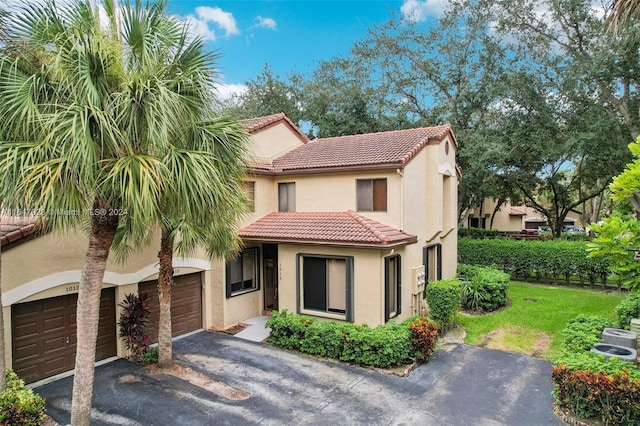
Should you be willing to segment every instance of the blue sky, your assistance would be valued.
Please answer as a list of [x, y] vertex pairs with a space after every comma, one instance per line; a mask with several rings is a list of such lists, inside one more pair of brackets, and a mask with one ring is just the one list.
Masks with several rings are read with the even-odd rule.
[[363, 39], [372, 25], [383, 22], [394, 13], [415, 21], [434, 19], [439, 15], [447, 0], [237, 0], [233, 1], [191, 0], [169, 0], [169, 11], [189, 21], [195, 33], [207, 40], [209, 46], [221, 55], [219, 61], [224, 87], [221, 91], [223, 95], [229, 92], [242, 90], [243, 84], [260, 73], [265, 63], [269, 64], [273, 71], [283, 77], [290, 71], [306, 72], [314, 68], [317, 62], [348, 53], [354, 41]]

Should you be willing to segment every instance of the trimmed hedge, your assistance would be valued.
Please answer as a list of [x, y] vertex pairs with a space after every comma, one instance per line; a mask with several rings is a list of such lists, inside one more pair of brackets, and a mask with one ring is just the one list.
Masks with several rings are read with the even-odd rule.
[[429, 307], [429, 315], [434, 321], [441, 332], [445, 332], [450, 324], [454, 321], [458, 309], [459, 309], [461, 297], [461, 283], [459, 280], [451, 279], [449, 280], [442, 280], [434, 282], [428, 284], [425, 291], [426, 295], [426, 300]]
[[514, 277], [525, 279], [534, 278], [538, 281], [545, 279], [557, 284], [562, 280], [569, 285], [571, 277], [577, 277], [582, 284], [589, 283], [593, 286], [599, 280], [604, 286], [609, 273], [609, 261], [603, 257], [591, 258], [587, 256], [586, 243], [582, 241], [548, 240], [481, 239], [461, 238], [458, 241], [458, 262], [462, 264], [477, 265], [489, 267], [493, 266], [510, 274]]
[[458, 237], [467, 237], [475, 239], [496, 238], [501, 236], [501, 232], [497, 230], [490, 230], [481, 228], [467, 227], [459, 227], [458, 230]]
[[413, 357], [420, 362], [425, 361], [434, 352], [437, 339], [437, 327], [425, 320], [418, 318], [409, 319], [399, 324], [391, 323], [374, 328], [371, 328], [365, 324], [361, 325], [328, 321], [320, 321], [314, 318], [292, 314], [285, 310], [272, 312], [272, 316], [265, 325], [272, 329], [268, 342], [283, 348], [353, 363], [363, 366], [385, 368], [405, 364]]
[[461, 304], [463, 308], [476, 311], [490, 312], [505, 306], [507, 302], [507, 295], [510, 282], [510, 275], [495, 268], [480, 267], [465, 265], [458, 265], [458, 277], [465, 281], [461, 294]]
[[552, 370], [552, 380], [555, 386], [553, 392], [556, 404], [560, 407], [571, 411], [574, 415], [587, 419], [599, 420], [605, 424], [640, 426], [640, 373], [634, 364], [613, 358], [607, 358], [588, 352], [566, 354], [558, 359]]
[[45, 400], [30, 389], [25, 389], [23, 381], [11, 370], [6, 370], [6, 390], [0, 394], [0, 425], [16, 425], [35, 426], [39, 425], [44, 421], [45, 415]]

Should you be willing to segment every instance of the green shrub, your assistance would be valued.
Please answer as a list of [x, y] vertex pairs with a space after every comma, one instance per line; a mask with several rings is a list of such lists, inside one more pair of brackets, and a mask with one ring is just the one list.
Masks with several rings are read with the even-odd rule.
[[277, 346], [284, 348], [298, 351], [302, 351], [302, 343], [306, 335], [307, 329], [310, 324], [317, 322], [317, 320], [307, 317], [289, 313], [286, 309], [279, 312], [273, 310], [271, 318], [267, 321], [266, 326], [271, 328], [269, 342]]
[[410, 340], [412, 344], [413, 352], [413, 356], [417, 361], [422, 363], [429, 359], [435, 350], [438, 338], [438, 328], [435, 324], [422, 317], [414, 317], [404, 322], [407, 324], [410, 331]]
[[634, 426], [640, 425], [640, 372], [633, 363], [622, 361], [616, 358], [606, 358], [590, 352], [575, 353], [567, 354], [557, 360], [552, 370], [552, 380], [554, 384], [553, 395], [558, 406], [569, 410], [576, 416], [600, 421], [604, 424], [610, 424]]
[[461, 282], [454, 279], [452, 280], [443, 280], [429, 283], [426, 288], [426, 299], [429, 306], [429, 314], [436, 324], [439, 330], [444, 333], [447, 329], [449, 324], [453, 322], [458, 309], [460, 305], [461, 295]]
[[11, 370], [6, 370], [6, 388], [5, 392], [0, 393], [0, 425], [17, 425], [34, 426], [39, 425], [44, 421], [45, 415], [45, 400], [31, 390], [24, 388], [24, 382]]
[[636, 292], [632, 292], [624, 299], [621, 302], [616, 308], [616, 311], [618, 319], [618, 323], [619, 327], [625, 329], [630, 330], [630, 324], [632, 319], [640, 319], [640, 293]]
[[[462, 288], [461, 297], [461, 305], [466, 309], [477, 311], [491, 312], [506, 305], [507, 301], [507, 296], [510, 279], [509, 275], [495, 268], [487, 268], [471, 266], [458, 269], [465, 275], [465, 280], [468, 280]], [[470, 281], [467, 277], [471, 276]]]
[[539, 281], [545, 279], [557, 283], [562, 280], [568, 284], [572, 278], [577, 278], [582, 282], [594, 285], [598, 281], [605, 284], [609, 273], [610, 260], [606, 257], [587, 257], [587, 242], [579, 241], [553, 240], [518, 240], [506, 238], [490, 239], [483, 239], [459, 238], [458, 243], [458, 263], [491, 267], [495, 267], [515, 277], [523, 279], [534, 278]]
[[392, 323], [372, 328], [368, 327], [366, 324], [360, 325], [354, 325], [345, 336], [344, 348], [340, 357], [340, 360], [354, 363], [360, 365], [374, 367], [385, 368], [406, 363], [410, 357], [412, 349], [412, 345], [410, 341], [410, 334], [407, 327], [403, 327], [397, 324]]
[[483, 267], [480, 266], [464, 264], [459, 263], [457, 266], [457, 278], [464, 282], [470, 282], [477, 274], [479, 269]]
[[265, 325], [271, 329], [269, 342], [280, 347], [366, 366], [385, 368], [404, 364], [413, 356], [420, 361], [426, 360], [435, 350], [437, 327], [425, 320], [413, 319], [405, 321], [400, 324], [391, 323], [374, 328], [368, 326], [317, 320], [313, 318], [293, 314], [285, 310], [272, 312], [272, 316]]
[[347, 325], [334, 322], [330, 322], [310, 321], [306, 327], [304, 337], [300, 342], [300, 351], [316, 355], [335, 359], [339, 359], [343, 351], [345, 335], [348, 331]]
[[568, 322], [567, 326], [563, 329], [562, 334], [565, 344], [566, 350], [573, 353], [578, 352], [589, 351], [594, 345], [602, 340], [602, 333], [605, 328], [613, 326], [613, 322], [606, 318], [598, 316], [593, 316], [581, 315]]
[[146, 352], [136, 355], [135, 360], [142, 364], [153, 364], [158, 362], [158, 346], [154, 346], [149, 348]]

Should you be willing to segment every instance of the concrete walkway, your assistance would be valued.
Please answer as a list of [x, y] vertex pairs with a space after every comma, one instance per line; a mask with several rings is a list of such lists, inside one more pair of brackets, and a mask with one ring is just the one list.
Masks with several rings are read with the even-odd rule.
[[269, 336], [271, 329], [265, 326], [266, 321], [271, 318], [267, 316], [257, 316], [241, 322], [248, 325], [245, 329], [235, 334], [234, 337], [255, 342], [261, 342], [265, 340]]
[[[178, 363], [249, 394], [249, 398], [236, 400], [203, 389], [176, 377], [165, 374], [153, 374], [147, 369], [124, 360], [119, 360], [97, 368], [93, 402], [92, 425], [322, 425], [431, 425], [446, 426], [469, 425], [515, 425], [519, 426], [564, 425], [552, 412], [550, 363], [527, 356], [458, 344], [449, 344], [437, 351], [430, 363], [420, 366], [406, 378], [395, 376], [334, 362], [319, 361], [313, 358], [219, 333], [204, 331], [174, 342], [174, 355]], [[72, 381], [70, 377], [36, 388], [37, 392], [47, 399], [47, 412], [60, 424], [69, 424]]]

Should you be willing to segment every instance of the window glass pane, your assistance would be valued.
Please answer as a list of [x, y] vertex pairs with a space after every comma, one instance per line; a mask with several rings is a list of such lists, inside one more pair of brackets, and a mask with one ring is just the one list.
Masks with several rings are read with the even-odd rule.
[[228, 267], [228, 271], [227, 282], [230, 287], [231, 292], [238, 291], [242, 289], [242, 257], [237, 258], [229, 261]]
[[386, 274], [387, 310], [389, 318], [395, 316], [397, 312], [398, 299], [397, 288], [398, 290], [397, 281], [398, 274], [397, 267], [397, 257], [386, 259], [387, 272]]
[[286, 184], [279, 183], [278, 188], [278, 196], [279, 208], [279, 212], [286, 212], [287, 210], [287, 189]]
[[328, 304], [329, 310], [343, 313], [346, 312], [346, 261], [343, 259], [327, 259], [328, 281]]
[[326, 260], [322, 258], [310, 257], [303, 257], [303, 305], [305, 309], [310, 309], [326, 311]]
[[243, 252], [242, 256], [243, 260], [243, 289], [250, 289], [256, 287], [257, 280], [256, 279], [256, 266], [255, 257], [256, 253], [255, 250], [248, 250]]
[[278, 206], [280, 212], [295, 212], [295, 183], [278, 183], [278, 196], [279, 208]]
[[377, 179], [373, 181], [373, 211], [387, 211], [387, 179]]
[[372, 180], [357, 180], [357, 211], [372, 211], [373, 207], [373, 184]]
[[287, 210], [285, 211], [292, 212], [296, 212], [296, 208], [295, 183], [288, 183], [287, 186]]

